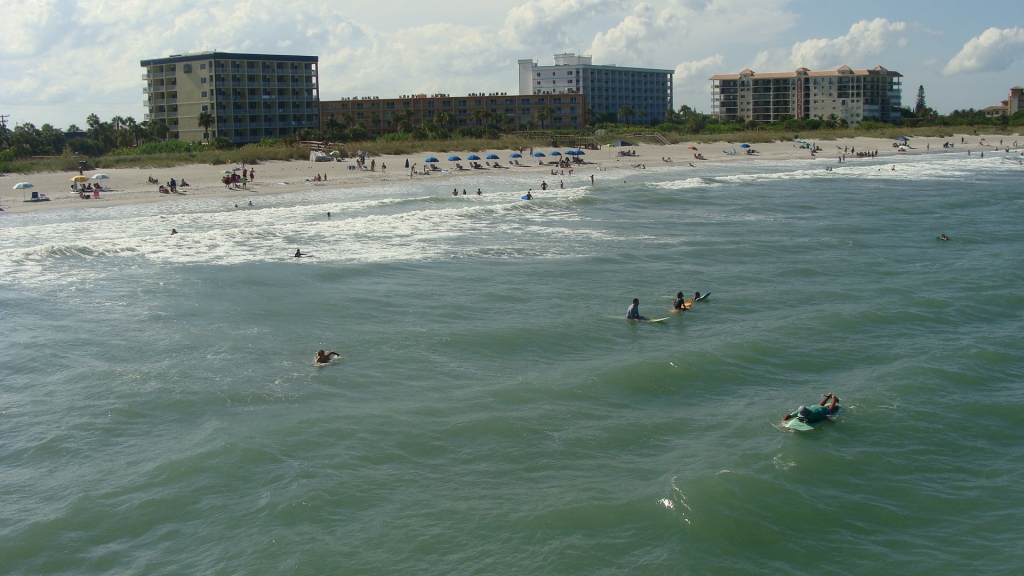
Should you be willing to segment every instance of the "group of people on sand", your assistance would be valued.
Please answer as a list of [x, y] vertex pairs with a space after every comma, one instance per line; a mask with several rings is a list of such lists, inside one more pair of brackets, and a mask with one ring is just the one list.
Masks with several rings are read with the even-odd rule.
[[181, 180], [180, 185], [173, 177], [164, 185], [159, 185], [159, 192], [165, 194], [179, 194], [178, 187], [188, 187], [191, 185], [186, 182], [184, 178]]

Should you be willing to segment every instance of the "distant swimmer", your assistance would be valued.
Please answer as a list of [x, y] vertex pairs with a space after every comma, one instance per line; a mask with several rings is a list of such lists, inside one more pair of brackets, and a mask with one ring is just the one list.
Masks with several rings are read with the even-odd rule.
[[943, 234], [941, 234], [939, 238], [940, 240], [944, 241], [948, 241], [949, 239], [947, 235]]
[[317, 351], [315, 360], [315, 364], [325, 364], [330, 363], [333, 357], [340, 357], [339, 353], [333, 351], [327, 352], [321, 349]]
[[673, 305], [673, 311], [681, 312], [687, 310], [688, 308], [685, 298], [681, 291], [677, 293], [676, 298]]
[[330, 219], [331, 218], [331, 214], [328, 210], [327, 215], [327, 219]]
[[[794, 418], [809, 424], [822, 421], [834, 414], [838, 411], [838, 398], [831, 393], [827, 393], [818, 406], [801, 406], [794, 412], [785, 416], [780, 423], [784, 423]], [[830, 405], [826, 406], [830, 399], [831, 401]]]
[[298, 258], [301, 257], [308, 256], [308, 254], [304, 253], [302, 253], [300, 249], [297, 249], [294, 255], [294, 257]]
[[171, 235], [175, 235], [179, 233], [178, 232], [176, 229], [172, 228]]
[[253, 206], [253, 202], [251, 200], [248, 202], [248, 206]]
[[457, 189], [453, 189], [453, 196], [457, 197], [458, 195], [458, 191]]
[[533, 199], [532, 192], [532, 188], [527, 194], [525, 197], [527, 200], [531, 200]]
[[475, 195], [481, 196], [482, 194], [482, 192], [480, 188], [479, 187]]
[[542, 191], [546, 191], [548, 186], [546, 182], [547, 181], [542, 181], [542, 186], [541, 184]]
[[467, 195], [467, 192], [465, 188], [462, 192], [462, 195]]
[[632, 304], [628, 309], [626, 318], [630, 320], [643, 320], [644, 318], [640, 315], [639, 310], [639, 301], [637, 298], [633, 298]]
[[594, 183], [594, 176], [592, 175], [590, 175], [591, 184], [593, 187]]

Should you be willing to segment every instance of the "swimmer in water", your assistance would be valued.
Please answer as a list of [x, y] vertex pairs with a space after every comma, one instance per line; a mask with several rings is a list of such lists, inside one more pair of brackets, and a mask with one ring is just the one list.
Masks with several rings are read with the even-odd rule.
[[339, 353], [333, 351], [327, 352], [321, 349], [317, 351], [315, 360], [315, 364], [325, 364], [330, 363], [333, 357], [340, 357]]
[[308, 256], [308, 254], [303, 253], [302, 254], [300, 249], [297, 249], [294, 255], [294, 257], [299, 258], [299, 257]]
[[532, 194], [532, 190], [529, 190], [526, 196], [527, 201], [528, 200], [532, 200], [533, 198]]
[[172, 228], [171, 235], [175, 235], [178, 234], [177, 230]]
[[949, 240], [948, 236], [943, 233], [943, 234], [940, 235], [939, 239], [943, 241], [947, 241]]

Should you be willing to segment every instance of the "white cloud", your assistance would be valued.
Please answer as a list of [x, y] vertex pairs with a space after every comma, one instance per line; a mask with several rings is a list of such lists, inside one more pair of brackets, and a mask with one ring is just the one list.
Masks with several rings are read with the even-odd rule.
[[[702, 60], [698, 60], [680, 63], [676, 66], [675, 70], [674, 81], [679, 82], [695, 76], [699, 73], [710, 71], [722, 65], [724, 57], [720, 54], [708, 57]], [[706, 78], [700, 78], [702, 81]]]
[[890, 22], [884, 18], [877, 18], [873, 20], [863, 20], [854, 24], [846, 35], [832, 39], [811, 39], [793, 45], [790, 54], [790, 62], [793, 68], [805, 67], [815, 69], [839, 67], [844, 64], [851, 64], [855, 67], [866, 65], [859, 61], [865, 58], [882, 54], [896, 45], [903, 47], [907, 45], [907, 39], [898, 37], [906, 28], [906, 22]]
[[1024, 29], [1016, 27], [1004, 29], [992, 27], [965, 43], [961, 51], [949, 61], [943, 70], [944, 74], [949, 75], [970, 72], [977, 72], [1000, 71], [1009, 68], [1011, 64], [1024, 56], [1021, 45], [1024, 44]]

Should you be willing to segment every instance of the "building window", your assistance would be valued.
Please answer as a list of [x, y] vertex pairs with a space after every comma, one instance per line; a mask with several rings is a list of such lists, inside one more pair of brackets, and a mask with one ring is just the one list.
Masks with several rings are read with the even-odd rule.
[[205, 77], [201, 77], [200, 79], [200, 83], [202, 84], [206, 84], [207, 82], [207, 78]]
[[207, 67], [208, 66], [204, 63], [200, 63], [200, 70], [205, 70]]
[[[202, 91], [201, 93], [201, 97], [203, 98], [207, 98], [208, 96], [208, 92], [206, 91]], [[204, 108], [205, 110], [205, 105]]]
[[208, 111], [208, 105], [202, 105], [202, 111]]

